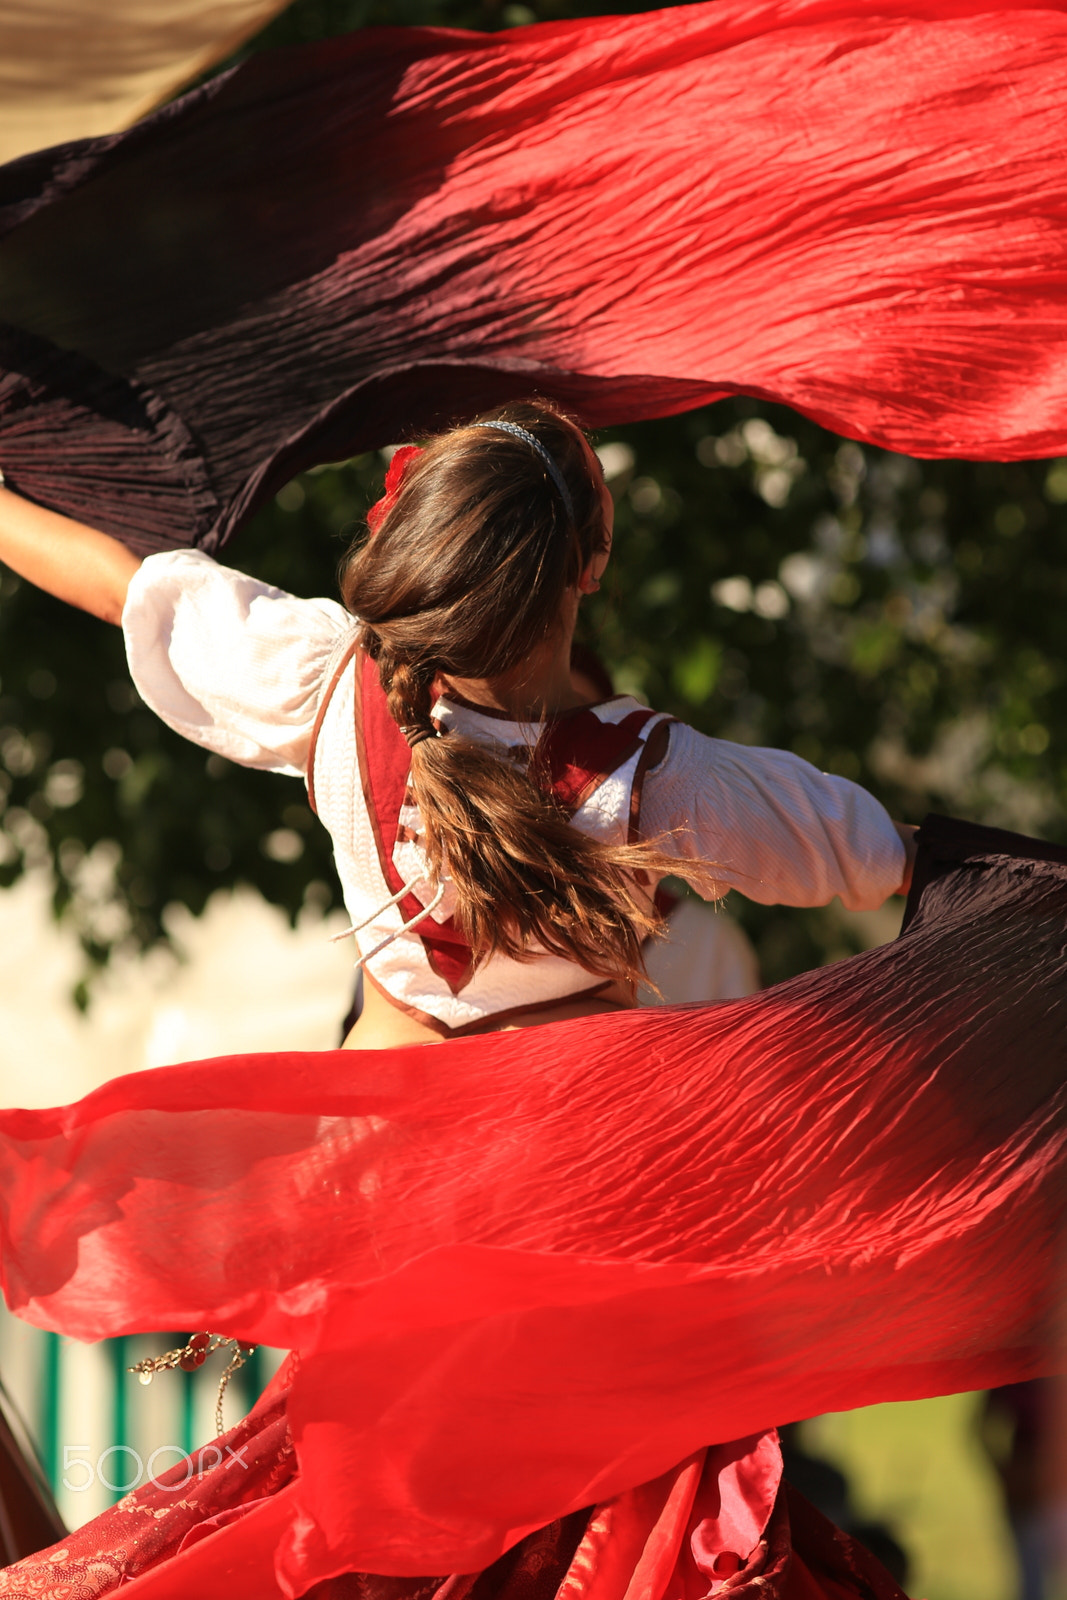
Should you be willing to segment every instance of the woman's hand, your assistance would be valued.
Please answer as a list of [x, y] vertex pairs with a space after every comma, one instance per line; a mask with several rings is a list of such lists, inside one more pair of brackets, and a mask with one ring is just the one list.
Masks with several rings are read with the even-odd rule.
[[140, 566], [140, 559], [112, 536], [29, 502], [3, 486], [0, 477], [0, 561], [35, 586], [106, 621], [119, 625], [130, 579]]
[[905, 895], [910, 891], [915, 860], [917, 852], [916, 837], [918, 829], [914, 826], [895, 822], [894, 826], [905, 847], [906, 855], [904, 875], [897, 893]]

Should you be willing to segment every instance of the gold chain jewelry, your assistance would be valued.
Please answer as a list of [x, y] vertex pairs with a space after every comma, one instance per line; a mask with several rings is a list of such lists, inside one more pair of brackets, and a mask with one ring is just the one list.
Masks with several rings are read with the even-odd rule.
[[215, 1415], [217, 1436], [221, 1436], [226, 1430], [223, 1417], [223, 1399], [232, 1375], [243, 1366], [248, 1356], [255, 1347], [250, 1345], [244, 1345], [235, 1340], [226, 1342], [233, 1343], [234, 1349], [229, 1362], [221, 1375], [216, 1398]]
[[232, 1338], [202, 1332], [193, 1334], [185, 1345], [168, 1351], [159, 1356], [144, 1358], [126, 1370], [138, 1375], [140, 1383], [147, 1386], [158, 1372], [178, 1369], [188, 1372], [198, 1371], [209, 1355], [220, 1349], [232, 1347], [230, 1360], [220, 1377], [215, 1410], [216, 1430], [220, 1437], [226, 1430], [223, 1417], [223, 1402], [225, 1393], [231, 1378], [245, 1363], [248, 1357], [256, 1347]]

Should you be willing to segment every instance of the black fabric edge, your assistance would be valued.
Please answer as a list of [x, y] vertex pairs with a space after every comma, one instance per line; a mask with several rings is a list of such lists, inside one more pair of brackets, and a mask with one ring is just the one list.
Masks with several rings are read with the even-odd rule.
[[918, 911], [925, 890], [942, 875], [945, 864], [959, 864], [975, 858], [1005, 857], [1067, 866], [1067, 848], [1017, 833], [931, 812], [924, 818], [916, 837], [918, 851], [900, 933], [905, 933]]

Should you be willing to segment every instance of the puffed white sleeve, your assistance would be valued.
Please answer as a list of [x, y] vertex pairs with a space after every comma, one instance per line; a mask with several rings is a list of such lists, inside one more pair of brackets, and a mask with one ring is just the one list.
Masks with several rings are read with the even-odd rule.
[[172, 728], [195, 743], [240, 764], [298, 776], [305, 773], [316, 713], [331, 667], [353, 635], [354, 621], [341, 605], [328, 599], [301, 599], [219, 564], [201, 551], [185, 550], [150, 555], [133, 577], [121, 620], [133, 683], [146, 704]]
[[790, 752], [739, 745], [708, 737], [682, 724], [673, 724], [665, 759], [648, 774], [641, 809], [641, 832], [647, 839], [663, 838], [663, 849], [680, 854], [679, 875], [685, 876], [684, 858], [708, 860], [722, 892], [731, 887], [758, 903], [809, 906], [827, 904], [836, 894], [850, 910], [874, 909], [899, 888], [905, 869], [905, 848], [886, 810], [866, 790], [844, 778], [825, 774]]

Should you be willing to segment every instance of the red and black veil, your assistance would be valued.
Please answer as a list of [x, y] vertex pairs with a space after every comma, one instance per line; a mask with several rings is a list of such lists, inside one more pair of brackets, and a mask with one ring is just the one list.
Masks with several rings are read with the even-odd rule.
[[149, 549], [193, 542], [212, 549], [298, 470], [400, 440], [532, 391], [566, 402], [591, 426], [673, 413], [736, 391], [785, 402], [837, 431], [915, 455], [1005, 458], [1067, 454], [1067, 175], [1062, 158], [1067, 16], [1062, 0], [992, 7], [979, 0], [712, 0], [706, 4], [480, 35], [432, 29], [376, 29], [291, 51], [257, 55], [122, 134], [61, 146], [0, 169], [0, 465], [15, 489]]

